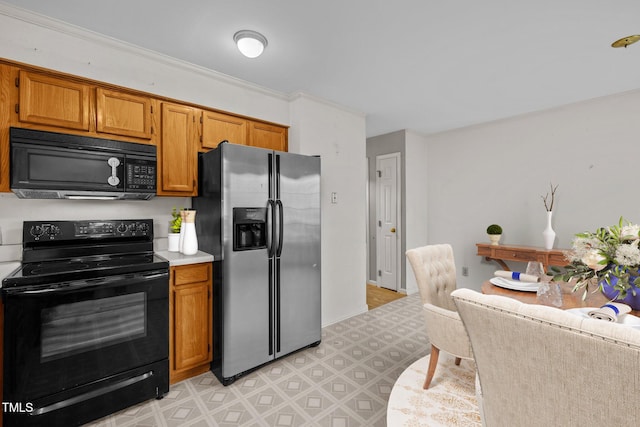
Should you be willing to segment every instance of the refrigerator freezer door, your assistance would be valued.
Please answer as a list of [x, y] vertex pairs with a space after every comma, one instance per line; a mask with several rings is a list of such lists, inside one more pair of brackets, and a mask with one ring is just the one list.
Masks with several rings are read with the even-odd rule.
[[273, 359], [273, 343], [270, 339], [274, 334], [271, 318], [273, 310], [272, 293], [270, 286], [270, 267], [266, 249], [233, 251], [233, 208], [246, 207], [266, 208], [269, 191], [268, 161], [271, 151], [230, 144], [225, 144], [222, 148], [222, 181], [223, 289], [224, 307], [223, 320], [222, 377], [229, 378], [256, 367]]
[[321, 340], [321, 297], [320, 196], [320, 158], [276, 152], [276, 171], [279, 170], [279, 199], [281, 203], [283, 223], [277, 229], [282, 231], [282, 245], [279, 249], [279, 285], [276, 289], [277, 323], [276, 330], [280, 331], [276, 339], [276, 358]]

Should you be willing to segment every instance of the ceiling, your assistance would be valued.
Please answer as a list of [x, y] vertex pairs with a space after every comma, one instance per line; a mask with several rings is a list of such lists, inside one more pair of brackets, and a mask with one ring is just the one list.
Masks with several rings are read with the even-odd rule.
[[[100, 1], [78, 0], [0, 0], [28, 10], [284, 93], [305, 92], [366, 114], [367, 137], [408, 128], [425, 135], [640, 88], [640, 44], [618, 49], [610, 47], [613, 41], [624, 36], [640, 33], [640, 4], [637, 0], [547, 0], [527, 1], [501, 0], [392, 0], [235, 0], [118, 0]], [[269, 43], [263, 55], [255, 59], [244, 58], [233, 45], [232, 34], [241, 29], [255, 30], [265, 35]]]

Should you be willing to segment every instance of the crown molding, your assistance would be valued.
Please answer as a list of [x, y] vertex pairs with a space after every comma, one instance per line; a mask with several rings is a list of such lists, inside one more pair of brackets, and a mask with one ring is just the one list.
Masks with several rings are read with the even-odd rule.
[[308, 99], [317, 103], [323, 104], [330, 107], [341, 110], [341, 111], [358, 116], [359, 117], [366, 118], [366, 113], [353, 109], [346, 107], [345, 106], [316, 96], [302, 91], [295, 91], [288, 95], [289, 101], [294, 101], [298, 99]]
[[0, 14], [36, 26], [114, 49], [120, 50], [158, 62], [181, 70], [199, 74], [226, 84], [253, 91], [265, 95], [289, 101], [289, 95], [213, 70], [181, 60], [111, 37], [40, 14], [0, 2]]

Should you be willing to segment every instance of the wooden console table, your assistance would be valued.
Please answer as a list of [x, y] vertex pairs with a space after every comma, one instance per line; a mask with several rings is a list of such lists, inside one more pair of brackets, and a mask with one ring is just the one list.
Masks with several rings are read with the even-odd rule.
[[567, 250], [561, 249], [557, 249], [547, 250], [543, 248], [537, 247], [514, 245], [507, 246], [505, 245], [493, 245], [489, 243], [477, 243], [477, 256], [483, 256], [488, 261], [495, 261], [505, 270], [511, 271], [505, 261], [514, 261], [523, 262], [536, 261], [542, 263], [543, 267], [547, 271], [548, 266], [565, 266], [570, 263], [565, 257], [564, 252]]

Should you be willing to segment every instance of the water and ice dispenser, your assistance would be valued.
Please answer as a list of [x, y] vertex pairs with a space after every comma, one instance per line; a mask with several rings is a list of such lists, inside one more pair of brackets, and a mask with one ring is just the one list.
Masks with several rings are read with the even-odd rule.
[[266, 248], [267, 234], [266, 222], [267, 208], [233, 208], [233, 251], [253, 250]]

